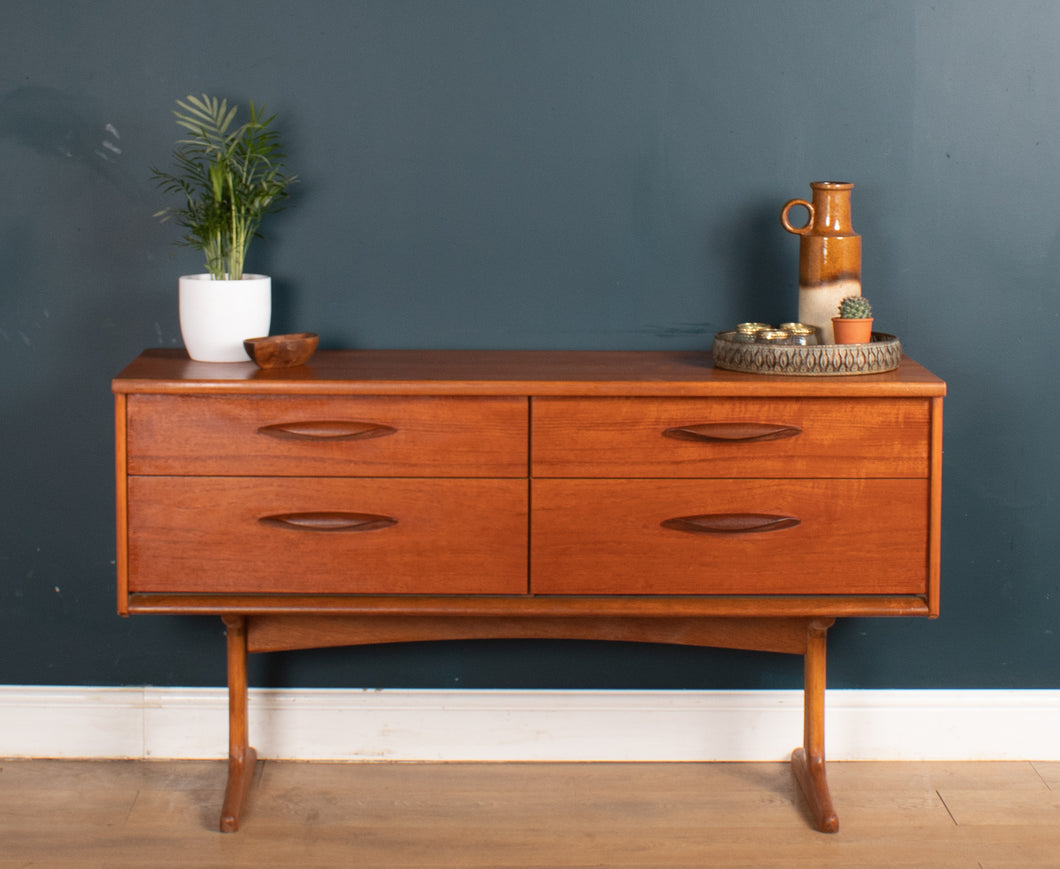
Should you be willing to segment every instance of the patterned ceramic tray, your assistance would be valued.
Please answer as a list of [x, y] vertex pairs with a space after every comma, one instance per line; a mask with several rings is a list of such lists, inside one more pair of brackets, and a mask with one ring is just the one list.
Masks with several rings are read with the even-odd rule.
[[809, 346], [764, 344], [735, 340], [736, 331], [716, 333], [713, 344], [713, 356], [715, 365], [720, 368], [751, 373], [802, 376], [828, 376], [870, 374], [893, 370], [899, 366], [902, 356], [901, 344], [895, 336], [878, 332], [872, 332], [872, 342], [865, 344], [826, 344]]

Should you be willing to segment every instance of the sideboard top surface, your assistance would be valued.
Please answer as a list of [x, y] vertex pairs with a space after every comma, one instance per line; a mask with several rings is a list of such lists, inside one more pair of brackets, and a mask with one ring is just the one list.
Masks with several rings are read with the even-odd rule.
[[250, 394], [277, 393], [371, 395], [415, 394], [420, 395], [558, 396], [571, 395], [628, 396], [778, 396], [865, 397], [935, 397], [945, 395], [946, 383], [906, 356], [895, 371], [880, 374], [826, 377], [800, 377], [748, 374], [715, 368], [709, 352], [673, 351], [440, 350], [346, 350], [318, 351], [307, 365], [293, 368], [260, 369], [253, 363], [203, 363], [190, 360], [182, 349], [154, 349], [145, 351], [112, 382], [115, 393]]

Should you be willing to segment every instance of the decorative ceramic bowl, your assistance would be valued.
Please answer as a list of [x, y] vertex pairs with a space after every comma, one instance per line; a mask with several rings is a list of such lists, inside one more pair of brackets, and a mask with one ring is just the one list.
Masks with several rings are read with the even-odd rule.
[[243, 342], [247, 353], [260, 368], [294, 367], [305, 364], [316, 350], [319, 343], [319, 334], [304, 332], [247, 339]]

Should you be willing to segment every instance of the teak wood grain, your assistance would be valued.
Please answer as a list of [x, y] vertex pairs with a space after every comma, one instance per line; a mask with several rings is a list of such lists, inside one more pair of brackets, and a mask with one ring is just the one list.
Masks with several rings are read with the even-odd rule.
[[800, 654], [805, 658], [805, 733], [791, 760], [818, 830], [839, 827], [824, 770], [825, 635], [837, 616], [938, 615], [943, 383], [910, 359], [882, 375], [807, 379], [748, 375], [716, 370], [704, 353], [500, 351], [322, 351], [300, 369], [195, 363], [176, 350], [144, 352], [115, 381], [119, 612], [213, 614], [224, 617], [228, 639], [230, 762], [221, 829], [237, 830], [255, 765], [246, 720], [247, 654], [333, 645], [470, 638], [543, 637], [693, 644]]
[[[527, 492], [522, 480], [257, 477], [142, 477], [129, 478], [129, 498], [136, 514], [129, 531], [130, 590], [135, 591], [260, 593], [435, 594], [524, 594], [527, 589]], [[393, 524], [378, 523], [363, 530], [353, 521], [347, 531], [341, 519], [349, 515], [389, 518]]]
[[677, 351], [350, 350], [317, 352], [305, 367], [264, 370], [249, 362], [220, 365], [191, 361], [181, 349], [154, 349], [145, 351], [115, 378], [115, 389], [123, 394], [338, 395], [612, 396], [707, 397], [842, 397], [846, 398], [899, 397], [943, 397], [946, 384], [907, 356], [894, 371], [868, 375], [805, 378], [741, 373], [714, 368], [710, 352]]
[[196, 614], [239, 615], [254, 617], [269, 615], [377, 616], [408, 615], [424, 621], [437, 616], [457, 624], [476, 619], [519, 618], [539, 620], [579, 618], [645, 619], [667, 617], [697, 620], [719, 617], [730, 619], [844, 616], [904, 617], [933, 615], [923, 595], [526, 595], [522, 596], [430, 595], [361, 595], [308, 593], [260, 594], [134, 592], [123, 597], [127, 614], [188, 615]]
[[[928, 401], [873, 399], [860, 400], [811, 398], [790, 399], [694, 398], [664, 399], [644, 398], [536, 398], [532, 405], [533, 444], [532, 467], [536, 477], [749, 477], [770, 478], [817, 477], [928, 477], [930, 407]], [[754, 423], [783, 430], [783, 436], [741, 434], [737, 426]], [[718, 437], [710, 434], [715, 426], [723, 431]], [[704, 431], [696, 437], [697, 425]]]
[[[926, 594], [928, 569], [928, 488], [925, 480], [535, 480], [532, 492], [533, 509], [531, 531], [532, 591], [543, 594], [774, 594], [787, 595]], [[798, 525], [760, 532], [675, 530], [662, 524], [672, 518], [703, 515], [725, 517], [735, 515], [794, 518]]]
[[806, 618], [756, 618], [706, 617], [691, 619], [671, 616], [634, 618], [589, 616], [561, 617], [523, 616], [512, 613], [497, 616], [427, 616], [410, 614], [349, 616], [319, 615], [263, 615], [250, 620], [248, 635], [248, 651], [259, 652], [411, 641], [469, 639], [554, 639], [668, 643], [804, 655], [807, 645]]
[[525, 399], [505, 398], [353, 396], [344, 399], [294, 396], [268, 398], [155, 395], [134, 395], [129, 398], [127, 424], [131, 474], [251, 475], [256, 476], [328, 476], [525, 477], [527, 465], [528, 421]]

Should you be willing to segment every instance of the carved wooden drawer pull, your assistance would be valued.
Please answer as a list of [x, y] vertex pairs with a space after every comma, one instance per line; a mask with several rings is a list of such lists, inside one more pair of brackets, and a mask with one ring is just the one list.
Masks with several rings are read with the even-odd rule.
[[375, 423], [351, 421], [325, 421], [305, 421], [274, 424], [258, 428], [259, 433], [282, 439], [317, 440], [361, 440], [382, 437], [394, 434], [398, 430], [389, 426]]
[[264, 525], [291, 530], [322, 532], [358, 532], [378, 530], [396, 525], [397, 519], [383, 515], [348, 512], [303, 512], [271, 515], [260, 517], [258, 521]]
[[691, 425], [668, 428], [662, 433], [666, 437], [681, 440], [704, 442], [762, 442], [795, 437], [802, 433], [801, 429], [795, 426], [763, 423], [722, 423], [718, 422]]
[[705, 514], [667, 519], [661, 523], [662, 527], [679, 531], [694, 533], [735, 534], [758, 533], [777, 531], [797, 526], [801, 523], [797, 517], [782, 515], [747, 513], [723, 513], [721, 514]]

